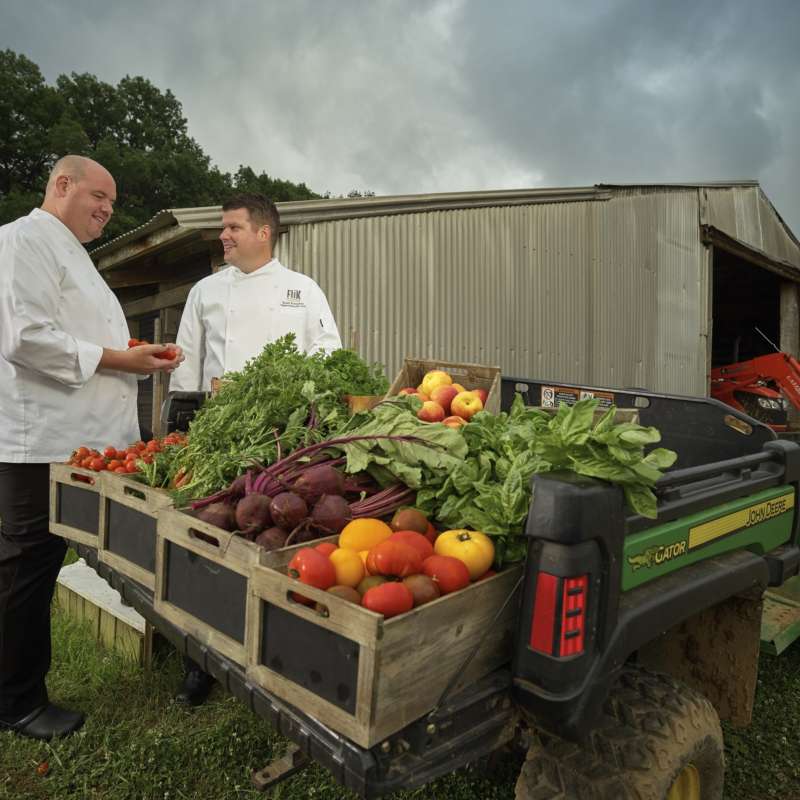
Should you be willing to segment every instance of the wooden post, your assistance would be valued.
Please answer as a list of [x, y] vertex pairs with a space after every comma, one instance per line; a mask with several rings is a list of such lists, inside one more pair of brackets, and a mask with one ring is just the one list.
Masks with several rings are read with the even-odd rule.
[[[780, 299], [779, 322], [780, 326], [779, 345], [781, 350], [795, 357], [800, 356], [800, 320], [798, 316], [800, 312], [800, 304], [798, 296], [798, 285], [792, 281], [782, 281], [780, 287]], [[790, 406], [788, 411], [789, 427], [794, 430], [800, 429], [800, 412]]]
[[[160, 412], [164, 396], [164, 376], [162, 372], [155, 372], [152, 376], [152, 383], [151, 428], [154, 437], [158, 437], [162, 435], [161, 428]], [[162, 328], [161, 315], [154, 320], [154, 330], [153, 339], [154, 343], [162, 343]]]

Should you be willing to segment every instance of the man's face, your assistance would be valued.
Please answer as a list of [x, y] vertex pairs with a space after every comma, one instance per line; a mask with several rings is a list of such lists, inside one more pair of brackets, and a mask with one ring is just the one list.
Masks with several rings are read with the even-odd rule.
[[225, 261], [230, 264], [244, 270], [259, 268], [268, 260], [270, 254], [269, 241], [269, 230], [268, 226], [257, 227], [252, 223], [247, 209], [241, 208], [223, 212], [222, 219], [223, 228], [220, 238], [223, 245]]
[[113, 212], [113, 205], [116, 199], [116, 185], [111, 175], [101, 165], [91, 164], [86, 169], [82, 178], [76, 179], [63, 176], [59, 178], [58, 193], [58, 203], [60, 207], [60, 219], [73, 233], [80, 242], [87, 243], [100, 237]]

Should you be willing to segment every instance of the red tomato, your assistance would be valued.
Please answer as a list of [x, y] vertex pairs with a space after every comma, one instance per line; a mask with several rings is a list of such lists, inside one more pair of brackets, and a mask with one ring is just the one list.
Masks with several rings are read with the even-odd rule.
[[440, 532], [428, 521], [427, 529], [424, 535], [433, 545]]
[[[127, 474], [128, 470], [124, 466], [120, 466], [113, 469], [113, 472], [119, 474]], [[111, 470], [110, 464], [109, 466], [109, 470]]]
[[115, 471], [122, 466], [122, 461], [115, 458], [108, 461], [107, 468], [110, 471]]
[[88, 456], [80, 461], [80, 467], [87, 469], [92, 469], [92, 463], [94, 459], [92, 456]]
[[84, 446], [80, 446], [75, 452], [75, 457], [81, 459], [86, 458], [90, 453], [89, 449]]
[[336, 583], [336, 574], [335, 569], [329, 558], [313, 548], [307, 547], [300, 550], [295, 554], [288, 566], [288, 572], [289, 576], [298, 580], [303, 583], [320, 589], [325, 590]]
[[133, 461], [137, 460], [140, 456], [139, 457], [139, 452], [134, 449], [127, 451], [125, 457], [124, 461]]
[[154, 453], [160, 451], [160, 446], [158, 442], [153, 439], [148, 442], [145, 447], [146, 452]]
[[424, 560], [426, 558], [434, 554], [434, 548], [426, 536], [415, 531], [407, 530], [400, 530], [391, 535], [390, 540], [403, 542], [417, 549]]
[[331, 556], [331, 553], [338, 549], [336, 544], [331, 542], [322, 542], [313, 548], [327, 557]]
[[177, 354], [177, 350], [171, 347], [167, 347], [162, 351], [152, 354], [157, 358], [167, 360], [174, 360]]
[[147, 464], [152, 464], [153, 461], [153, 457], [152, 453], [145, 453], [141, 458], [142, 461]]
[[135, 443], [131, 446], [138, 452], [140, 452], [144, 450], [146, 446], [144, 442], [140, 440]]
[[140, 343], [139, 342], [138, 340], [134, 338], [130, 338], [128, 341], [128, 348], [131, 348], [136, 346]]
[[134, 473], [139, 471], [137, 464], [133, 461], [127, 461], [125, 467], [125, 471], [128, 473]]
[[458, 559], [451, 556], [432, 555], [425, 560], [422, 566], [422, 572], [437, 582], [443, 594], [447, 594], [463, 588], [470, 583], [470, 572], [464, 563]]
[[404, 583], [390, 581], [367, 590], [362, 597], [362, 606], [373, 612], [382, 614], [386, 619], [407, 612], [413, 607], [414, 598], [412, 593]]
[[106, 469], [106, 461], [100, 457], [96, 457], [91, 460], [91, 469], [95, 471], [102, 471]]
[[423, 558], [419, 550], [408, 543], [390, 538], [371, 548], [367, 557], [366, 566], [370, 574], [403, 577], [421, 572]]
[[117, 458], [117, 451], [114, 447], [108, 446], [110, 447], [105, 448], [103, 455], [109, 459], [113, 459]]

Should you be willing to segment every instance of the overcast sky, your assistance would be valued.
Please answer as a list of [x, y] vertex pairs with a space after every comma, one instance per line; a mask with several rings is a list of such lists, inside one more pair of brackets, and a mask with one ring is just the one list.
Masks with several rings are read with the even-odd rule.
[[632, 182], [756, 179], [793, 230], [800, 237], [800, 0], [552, 0], [543, 3], [532, 0], [259, 0], [227, 4], [187, 0], [140, 0], [118, 4], [95, 0], [4, 0], [0, 14], [0, 48], [10, 48], [36, 61], [50, 83], [61, 73], [88, 72], [113, 84], [126, 74], [143, 76], [180, 99], [192, 134], [217, 166], [230, 172], [242, 164], [337, 195], [356, 189], [388, 194]]

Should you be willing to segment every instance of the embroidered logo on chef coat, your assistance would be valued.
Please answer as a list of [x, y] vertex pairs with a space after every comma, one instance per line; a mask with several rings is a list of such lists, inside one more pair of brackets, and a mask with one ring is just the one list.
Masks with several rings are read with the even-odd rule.
[[281, 307], [304, 308], [305, 304], [301, 297], [301, 290], [297, 289], [287, 289], [285, 298], [281, 303]]

